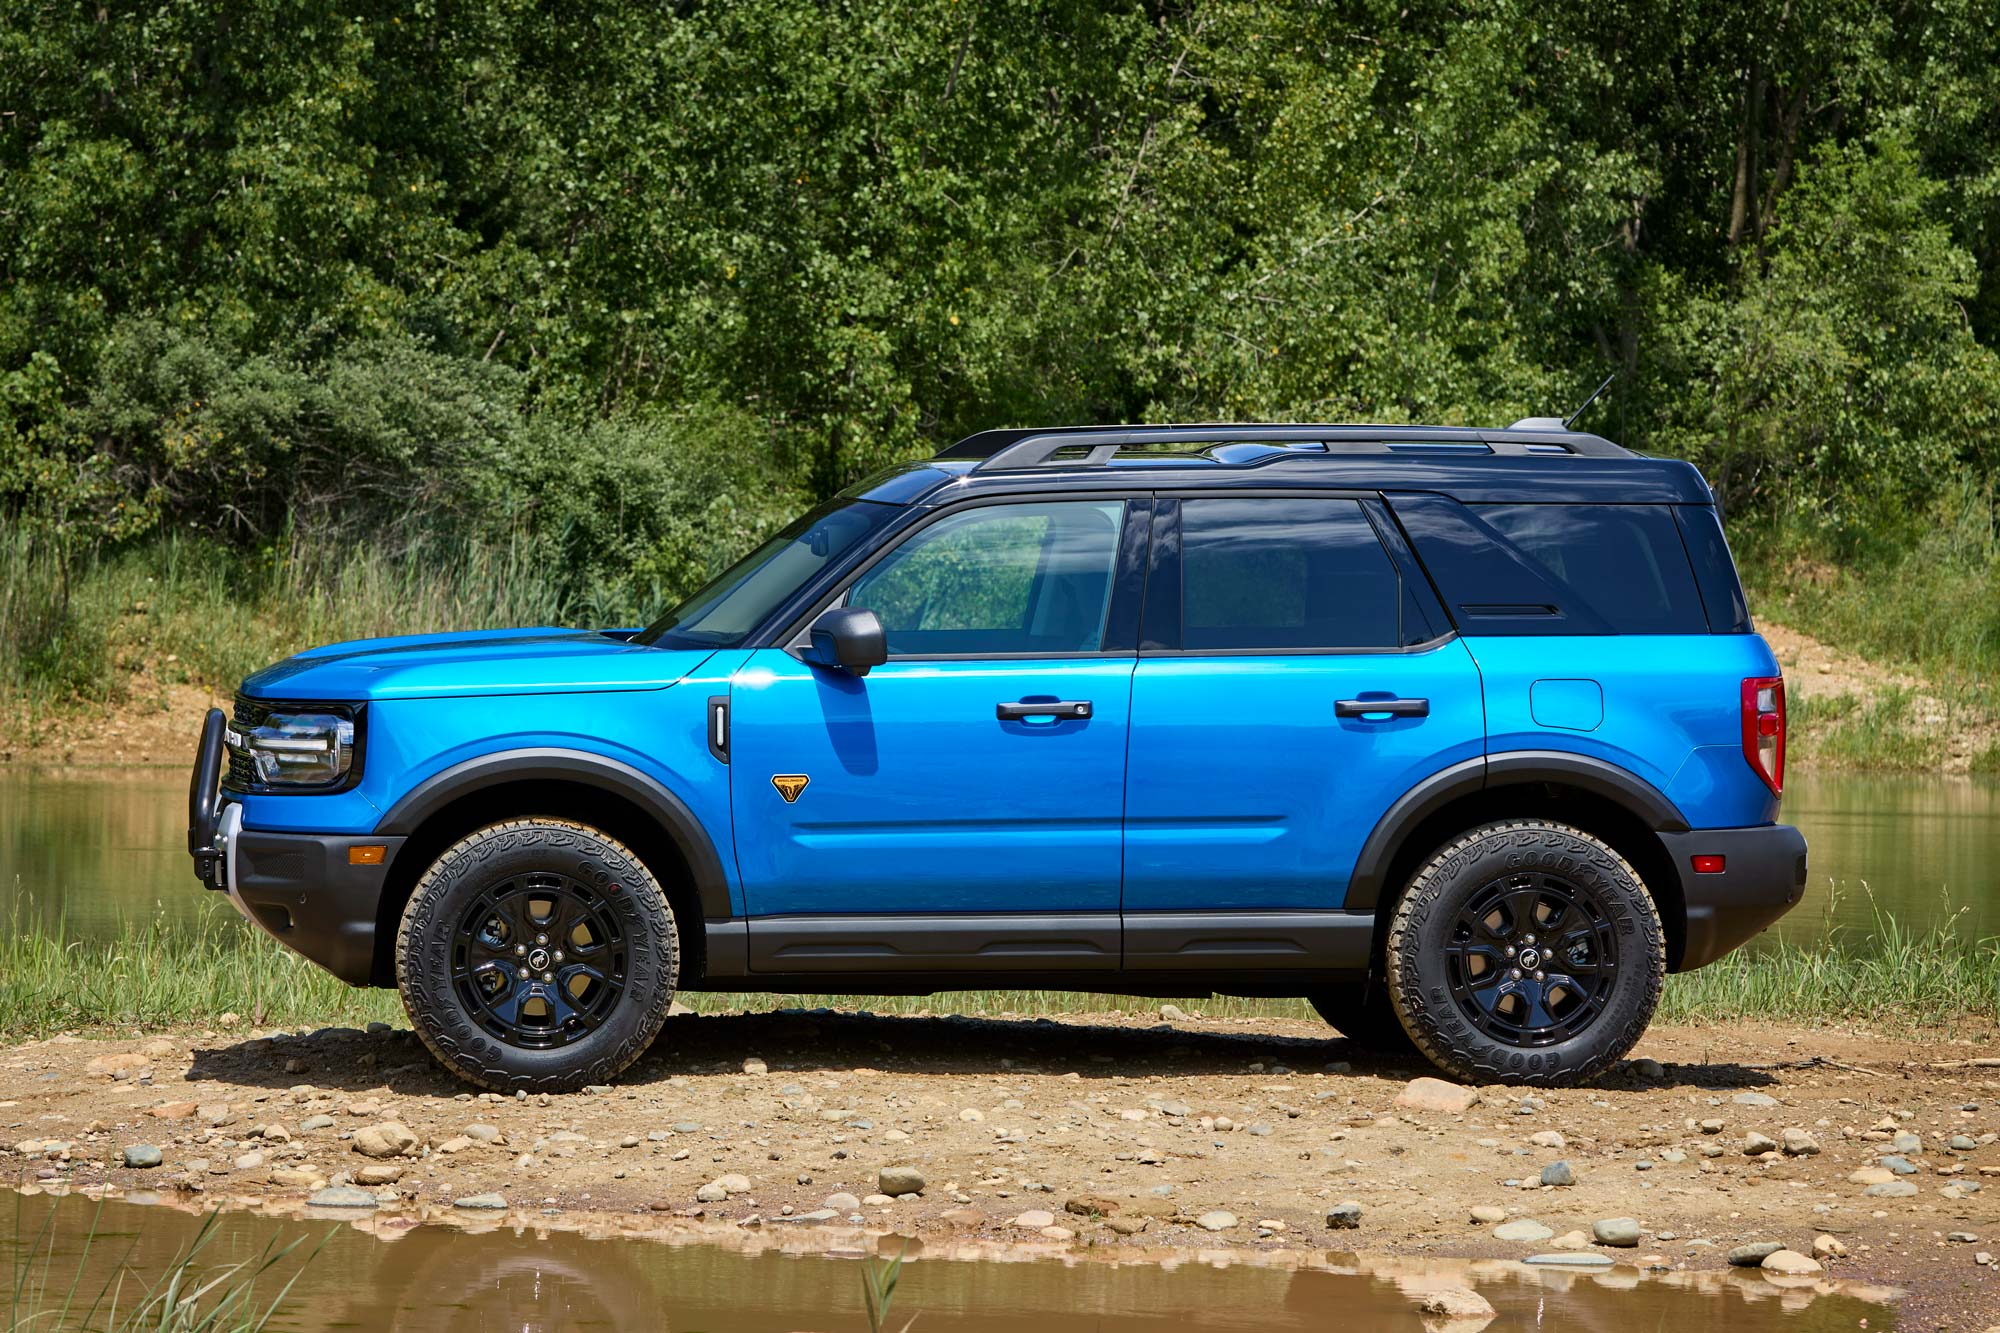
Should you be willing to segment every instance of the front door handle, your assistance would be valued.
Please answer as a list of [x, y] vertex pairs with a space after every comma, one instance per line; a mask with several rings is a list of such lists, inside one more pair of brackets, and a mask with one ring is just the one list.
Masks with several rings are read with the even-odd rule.
[[1042, 701], [1000, 702], [995, 707], [996, 719], [1004, 721], [1015, 721], [1038, 716], [1078, 719], [1088, 719], [1092, 714], [1092, 703], [1087, 700], [1054, 700]]
[[1429, 715], [1430, 707], [1428, 698], [1388, 698], [1384, 699], [1345, 699], [1336, 701], [1335, 712], [1337, 717], [1360, 718], [1372, 715], [1387, 715], [1401, 717], [1424, 717]]

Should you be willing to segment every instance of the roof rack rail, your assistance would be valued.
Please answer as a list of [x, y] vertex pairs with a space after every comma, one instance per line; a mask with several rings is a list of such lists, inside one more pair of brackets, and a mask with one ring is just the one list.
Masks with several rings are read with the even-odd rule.
[[1484, 452], [1510, 456], [1564, 454], [1592, 457], [1631, 457], [1630, 451], [1597, 436], [1523, 422], [1504, 430], [1415, 426], [1215, 423], [1154, 426], [1061, 427], [1033, 429], [1012, 428], [981, 431], [936, 453], [936, 459], [978, 459], [974, 472], [1007, 471], [1046, 467], [1105, 466], [1125, 447], [1148, 444], [1212, 445], [1265, 442], [1280, 447], [1267, 457], [1239, 465], [1252, 466], [1293, 455], [1284, 445], [1316, 444], [1326, 453], [1395, 453], [1426, 445], [1484, 446]]

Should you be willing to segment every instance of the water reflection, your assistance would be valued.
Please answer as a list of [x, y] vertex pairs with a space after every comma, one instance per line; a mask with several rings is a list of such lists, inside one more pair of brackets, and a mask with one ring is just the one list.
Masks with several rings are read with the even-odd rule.
[[[356, 1221], [283, 1218], [226, 1212], [203, 1260], [212, 1266], [254, 1257], [276, 1236], [325, 1235], [326, 1243], [302, 1269], [292, 1260], [259, 1283], [272, 1296], [296, 1270], [298, 1282], [273, 1328], [459, 1330], [645, 1329], [742, 1333], [863, 1330], [860, 1259], [907, 1251], [911, 1258], [895, 1297], [893, 1328], [914, 1314], [921, 1330], [986, 1333], [1032, 1328], [1039, 1333], [1153, 1333], [1190, 1329], [1251, 1333], [1331, 1329], [1425, 1330], [1417, 1301], [1440, 1286], [1472, 1286], [1497, 1310], [1491, 1322], [1456, 1321], [1457, 1333], [1555, 1328], [1625, 1333], [1638, 1329], [1706, 1327], [1719, 1333], [1893, 1326], [1893, 1309], [1872, 1303], [1890, 1292], [1738, 1272], [1644, 1274], [1632, 1267], [1587, 1273], [1544, 1272], [1503, 1261], [1377, 1260], [1323, 1251], [1261, 1256], [1230, 1251], [995, 1246], [973, 1242], [920, 1245], [897, 1237], [774, 1226], [722, 1236], [655, 1219], [630, 1221], [658, 1234], [632, 1236], [617, 1219], [600, 1222], [595, 1235], [555, 1227], [532, 1215], [466, 1228], [400, 1216], [372, 1216]], [[54, 1207], [52, 1271], [61, 1290], [83, 1261], [87, 1276], [80, 1289], [93, 1293], [112, 1276], [120, 1257], [135, 1274], [158, 1275], [193, 1237], [202, 1219], [177, 1207], [88, 1200], [25, 1198], [15, 1236], [0, 1238], [6, 1272]]]

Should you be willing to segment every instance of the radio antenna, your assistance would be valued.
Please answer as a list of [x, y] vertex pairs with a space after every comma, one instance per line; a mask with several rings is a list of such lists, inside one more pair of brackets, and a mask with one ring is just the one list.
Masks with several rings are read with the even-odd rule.
[[1584, 413], [1613, 382], [1617, 376], [1615, 370], [1607, 376], [1594, 392], [1567, 418], [1563, 422], [1563, 428], [1569, 431]]

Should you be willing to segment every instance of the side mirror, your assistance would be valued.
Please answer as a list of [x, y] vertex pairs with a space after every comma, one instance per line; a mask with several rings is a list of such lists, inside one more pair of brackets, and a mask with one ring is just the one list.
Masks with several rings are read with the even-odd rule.
[[803, 659], [812, 665], [848, 672], [858, 677], [867, 675], [871, 668], [886, 662], [886, 634], [878, 618], [871, 610], [852, 608], [833, 608], [822, 614], [809, 628], [809, 643], [802, 652]]

